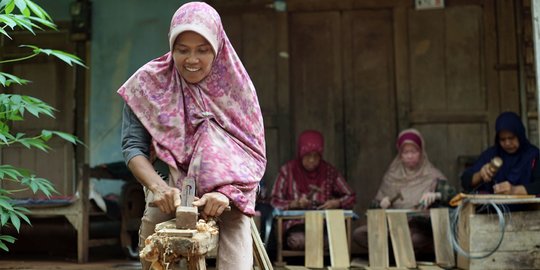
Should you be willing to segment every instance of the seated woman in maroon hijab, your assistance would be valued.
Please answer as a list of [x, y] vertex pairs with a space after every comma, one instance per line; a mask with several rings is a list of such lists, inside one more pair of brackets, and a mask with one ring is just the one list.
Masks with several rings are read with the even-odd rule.
[[[383, 177], [382, 183], [370, 208], [415, 209], [434, 207], [439, 204], [446, 205], [456, 193], [455, 189], [447, 182], [446, 178], [429, 160], [421, 134], [415, 129], [405, 129], [398, 136], [396, 144], [398, 153]], [[425, 217], [417, 217], [409, 219], [409, 225], [414, 248], [418, 256], [431, 253], [433, 249], [431, 226], [429, 219]], [[366, 251], [368, 247], [367, 232], [367, 226], [361, 226], [354, 231], [353, 238], [358, 245]]]
[[[301, 210], [324, 209], [352, 209], [355, 203], [355, 193], [336, 169], [322, 158], [324, 143], [323, 135], [317, 131], [307, 130], [300, 135], [297, 148], [297, 158], [289, 161], [281, 167], [279, 174], [274, 184], [271, 197], [271, 203], [273, 207], [282, 210], [303, 209]], [[290, 220], [285, 223], [284, 227], [286, 234], [286, 242], [289, 249], [296, 250], [304, 250], [304, 228], [303, 221], [299, 220]]]

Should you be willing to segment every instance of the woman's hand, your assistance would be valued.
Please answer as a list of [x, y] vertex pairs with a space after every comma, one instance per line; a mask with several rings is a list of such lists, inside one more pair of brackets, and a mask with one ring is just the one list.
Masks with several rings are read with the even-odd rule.
[[316, 209], [337, 209], [341, 208], [341, 201], [338, 199], [332, 199], [327, 201], [323, 204], [321, 205]]
[[153, 194], [153, 199], [152, 203], [157, 207], [164, 213], [168, 214], [176, 212], [176, 208], [180, 205], [180, 193], [179, 189], [169, 186], [164, 183], [162, 184], [149, 187]]
[[423, 194], [419, 202], [420, 207], [423, 208], [427, 208], [432, 205], [435, 201], [441, 198], [441, 193], [439, 192], [427, 192]]
[[490, 163], [487, 163], [483, 166], [482, 167], [480, 171], [479, 171], [481, 179], [484, 181], [482, 182], [489, 182], [491, 181], [493, 176], [494, 176], [494, 172], [492, 169], [492, 165], [491, 167]]
[[390, 207], [391, 205], [391, 204], [390, 200], [388, 196], [385, 196], [380, 202], [379, 204], [382, 209], [386, 209]]
[[200, 199], [196, 198], [193, 202], [193, 206], [199, 207], [205, 205], [202, 213], [203, 218], [210, 217], [217, 217], [221, 215], [230, 202], [228, 197], [223, 194], [219, 192], [210, 192], [203, 195]]
[[300, 198], [297, 200], [291, 201], [289, 204], [288, 208], [291, 209], [309, 209], [311, 206], [311, 201], [306, 198], [308, 197], [304, 194], [302, 194]]
[[505, 194], [507, 195], [514, 194], [513, 190], [514, 188], [514, 186], [507, 181], [503, 181], [505, 182], [502, 182], [493, 186], [494, 193], [497, 194]]

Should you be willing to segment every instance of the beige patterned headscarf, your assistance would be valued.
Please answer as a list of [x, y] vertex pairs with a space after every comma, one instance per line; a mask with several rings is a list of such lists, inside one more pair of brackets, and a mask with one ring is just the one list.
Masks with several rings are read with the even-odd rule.
[[[399, 134], [397, 139], [396, 146], [399, 152], [390, 165], [383, 178], [382, 183], [374, 200], [380, 201], [387, 196], [391, 199], [401, 192], [403, 198], [394, 202], [390, 208], [403, 209], [412, 208], [419, 203], [421, 196], [426, 192], [432, 192], [436, 189], [437, 179], [447, 179], [429, 160], [425, 150], [425, 145], [422, 137], [418, 130], [414, 129], [406, 129]], [[416, 170], [407, 169], [401, 160], [400, 156], [403, 145], [408, 143], [415, 145], [421, 152], [421, 157], [420, 164]]]

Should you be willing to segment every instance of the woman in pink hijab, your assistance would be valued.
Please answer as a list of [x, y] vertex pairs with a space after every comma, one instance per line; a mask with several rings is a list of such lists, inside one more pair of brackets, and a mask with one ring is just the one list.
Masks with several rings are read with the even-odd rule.
[[[371, 208], [396, 209], [425, 209], [439, 204], [446, 205], [456, 192], [454, 188], [448, 184], [447, 178], [431, 163], [425, 150], [425, 143], [419, 131], [415, 129], [406, 129], [399, 134], [396, 142], [396, 146], [398, 153], [394, 159], [383, 177], [381, 185], [372, 203]], [[432, 251], [431, 225], [428, 219], [420, 217], [409, 220], [409, 225], [414, 248], [418, 255], [423, 255]], [[354, 231], [353, 238], [359, 245], [367, 250], [367, 226], [361, 226]]]
[[[356, 197], [354, 190], [349, 186], [343, 176], [330, 164], [322, 159], [324, 144], [324, 139], [320, 132], [313, 130], [305, 130], [299, 137], [297, 148], [297, 158], [291, 160], [281, 167], [279, 174], [274, 184], [271, 197], [271, 203], [273, 207], [282, 210], [290, 210], [299, 209], [303, 210], [324, 209], [352, 209], [355, 203]], [[286, 240], [288, 248], [294, 250], [304, 250], [305, 238], [303, 221], [299, 220], [290, 220], [285, 223], [284, 227], [286, 234]]]
[[[144, 239], [154, 232], [155, 224], [174, 218], [175, 210], [180, 204], [179, 188], [187, 177], [195, 179], [197, 199], [192, 204], [202, 208], [202, 216], [219, 217], [220, 237], [217, 264], [218, 269], [252, 269], [253, 260], [249, 218], [254, 214], [256, 191], [266, 166], [264, 131], [262, 116], [254, 87], [247, 73], [225, 33], [218, 13], [206, 3], [192, 2], [183, 5], [177, 10], [172, 19], [169, 34], [170, 52], [145, 64], [117, 91], [125, 101], [122, 134], [122, 148], [126, 163], [135, 176], [145, 187], [147, 203], [140, 230], [139, 248], [144, 247]], [[168, 183], [157, 173], [152, 164], [154, 157], [168, 169]], [[143, 262], [143, 269], [148, 269], [150, 264]], [[227, 206], [231, 206], [232, 211], [224, 211]], [[147, 207], [150, 202], [158, 207]]]

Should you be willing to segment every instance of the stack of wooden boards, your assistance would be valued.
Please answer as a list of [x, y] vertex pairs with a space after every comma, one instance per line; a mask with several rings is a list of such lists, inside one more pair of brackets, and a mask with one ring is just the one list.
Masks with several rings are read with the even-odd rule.
[[345, 269], [350, 267], [349, 236], [348, 230], [345, 225], [346, 218], [343, 210], [315, 210], [304, 212], [305, 224], [305, 266], [286, 266], [287, 269], [324, 268], [324, 224], [326, 223], [328, 242], [328, 246], [331, 264], [328, 268], [335, 269]]
[[[416, 268], [418, 267], [415, 257], [408, 223], [407, 214], [412, 211], [389, 210], [378, 209], [374, 210], [368, 210], [368, 233], [369, 255], [369, 267], [365, 269], [398, 269]], [[434, 241], [434, 246], [436, 258], [436, 265], [428, 269], [444, 269], [437, 266], [447, 268], [451, 268], [455, 266], [455, 258], [451, 242], [449, 237], [450, 227], [448, 208], [436, 208], [429, 211], [431, 218]], [[389, 264], [388, 231], [390, 232], [394, 256], [397, 268], [391, 268]]]

